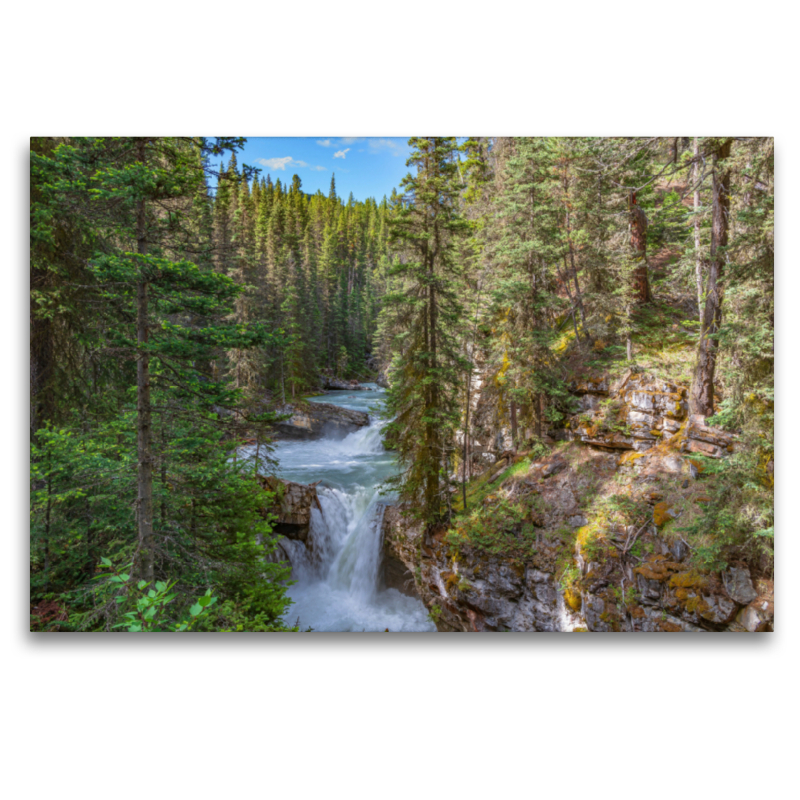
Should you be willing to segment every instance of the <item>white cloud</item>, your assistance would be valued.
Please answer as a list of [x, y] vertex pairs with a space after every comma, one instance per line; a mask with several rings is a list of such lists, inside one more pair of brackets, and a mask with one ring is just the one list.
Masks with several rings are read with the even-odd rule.
[[341, 137], [339, 142], [343, 145], [351, 145], [361, 140], [365, 137]]
[[345, 159], [346, 157], [346, 153], [350, 151], [351, 148], [347, 148], [342, 150], [341, 150], [334, 153], [333, 157], [336, 158], [340, 158]]
[[292, 167], [305, 166], [305, 162], [296, 161], [291, 157], [287, 157], [264, 159], [257, 159], [257, 163], [270, 169], [285, 171], [286, 167]]
[[371, 138], [367, 140], [370, 152], [377, 153], [385, 150], [391, 152], [393, 155], [398, 156], [402, 154], [402, 152], [400, 144], [389, 138]]
[[332, 144], [330, 139], [325, 139], [323, 140], [317, 140], [317, 144], [324, 147], [330, 147]]
[[262, 166], [275, 171], [285, 171], [287, 167], [291, 169], [304, 168], [308, 168], [315, 171], [325, 171], [326, 167], [320, 166], [310, 165], [306, 162], [287, 156], [285, 157], [266, 159], [257, 159], [256, 161]]

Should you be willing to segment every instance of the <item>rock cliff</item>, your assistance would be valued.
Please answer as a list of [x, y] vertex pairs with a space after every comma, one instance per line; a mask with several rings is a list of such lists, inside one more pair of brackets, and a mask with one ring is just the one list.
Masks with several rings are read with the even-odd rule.
[[773, 630], [773, 581], [753, 576], [746, 563], [734, 563], [718, 572], [700, 570], [676, 520], [685, 524], [698, 517], [706, 497], [701, 456], [721, 459], [736, 448], [736, 438], [687, 413], [686, 388], [631, 370], [611, 385], [602, 375], [571, 386], [579, 409], [554, 436], [561, 440], [546, 457], [510, 459], [486, 470], [484, 495], [473, 502], [471, 517], [462, 515], [452, 527], [426, 532], [401, 507], [388, 507], [382, 521], [386, 558], [402, 562], [439, 628], [444, 631], [590, 631], [594, 632], [765, 631]]

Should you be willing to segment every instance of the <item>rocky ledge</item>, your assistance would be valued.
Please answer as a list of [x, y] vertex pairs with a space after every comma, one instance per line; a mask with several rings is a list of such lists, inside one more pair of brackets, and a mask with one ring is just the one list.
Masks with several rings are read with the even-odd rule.
[[457, 517], [452, 526], [427, 531], [400, 507], [386, 508], [382, 531], [386, 561], [402, 582], [411, 579], [440, 631], [567, 631], [584, 632], [773, 631], [774, 594], [767, 554], [749, 564], [734, 560], [721, 571], [703, 571], [681, 529], [702, 519], [701, 509], [709, 502], [703, 457], [724, 458], [737, 447], [737, 438], [688, 413], [686, 388], [631, 370], [614, 383], [601, 376], [572, 386], [579, 410], [555, 436], [562, 441], [547, 456], [535, 461], [510, 453], [511, 460], [488, 468], [483, 499], [469, 507], [480, 512], [476, 521]]
[[321, 510], [317, 494], [316, 485], [308, 485], [282, 480], [273, 476], [260, 477], [263, 490], [273, 493], [272, 501], [262, 509], [262, 514], [273, 519], [273, 528], [277, 534], [306, 543], [309, 537], [312, 506]]
[[[383, 522], [385, 560], [405, 583], [412, 581], [440, 631], [633, 632], [771, 631], [773, 623], [774, 607], [772, 582], [754, 581], [745, 566], [732, 566], [720, 575], [700, 573], [689, 565], [689, 548], [679, 539], [668, 540], [660, 536], [656, 524], [609, 531], [606, 552], [578, 536], [574, 553], [575, 577], [566, 585], [564, 579], [565, 552], [562, 539], [552, 531], [540, 530], [537, 545], [526, 559], [479, 553], [468, 547], [454, 548], [446, 540], [446, 528], [425, 534], [421, 525], [406, 517], [400, 507], [388, 507]], [[552, 482], [552, 489], [542, 493], [561, 503], [562, 517], [573, 511], [563, 496], [570, 477], [566, 474], [563, 483]], [[573, 514], [573, 525], [586, 521]], [[640, 543], [634, 556], [632, 543]]]
[[280, 414], [291, 414], [291, 416], [275, 426], [274, 438], [278, 440], [287, 439], [310, 439], [319, 438], [326, 435], [343, 436], [369, 424], [369, 414], [344, 408], [332, 404], [322, 403], [297, 402], [277, 409]]

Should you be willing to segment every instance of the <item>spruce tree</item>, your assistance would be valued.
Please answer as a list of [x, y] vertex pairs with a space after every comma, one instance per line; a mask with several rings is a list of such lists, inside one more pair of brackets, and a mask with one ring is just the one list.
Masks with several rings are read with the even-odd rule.
[[413, 151], [407, 163], [417, 170], [403, 180], [404, 196], [395, 207], [391, 225], [393, 246], [399, 256], [392, 271], [393, 287], [387, 295], [384, 325], [391, 333], [393, 341], [392, 377], [387, 406], [391, 418], [390, 435], [396, 444], [402, 468], [399, 483], [401, 498], [415, 502], [428, 525], [439, 521], [446, 509], [444, 498], [450, 494], [446, 475], [455, 447], [455, 432], [459, 418], [457, 401], [462, 378], [469, 365], [461, 354], [459, 336], [464, 323], [460, 294], [463, 288], [463, 269], [456, 259], [456, 241], [468, 234], [468, 226], [459, 213], [459, 181], [455, 160], [456, 140], [450, 137], [410, 138]]

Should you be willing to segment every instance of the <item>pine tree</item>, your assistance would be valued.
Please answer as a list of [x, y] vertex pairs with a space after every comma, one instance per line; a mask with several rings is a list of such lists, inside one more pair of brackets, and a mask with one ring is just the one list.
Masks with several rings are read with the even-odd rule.
[[386, 297], [385, 328], [389, 328], [393, 337], [392, 381], [387, 404], [391, 416], [390, 435], [396, 444], [402, 468], [399, 484], [402, 498], [416, 502], [426, 523], [433, 524], [444, 515], [443, 494], [448, 497], [446, 471], [454, 450], [454, 436], [459, 417], [457, 401], [462, 377], [468, 365], [461, 353], [458, 335], [463, 325], [463, 310], [459, 295], [463, 285], [462, 267], [455, 259], [455, 242], [469, 232], [458, 210], [459, 184], [455, 160], [456, 140], [450, 137], [410, 138], [413, 151], [407, 163], [416, 169], [416, 175], [409, 174], [402, 183], [406, 195], [395, 207], [391, 225], [393, 245], [400, 257], [392, 271], [394, 285]]

